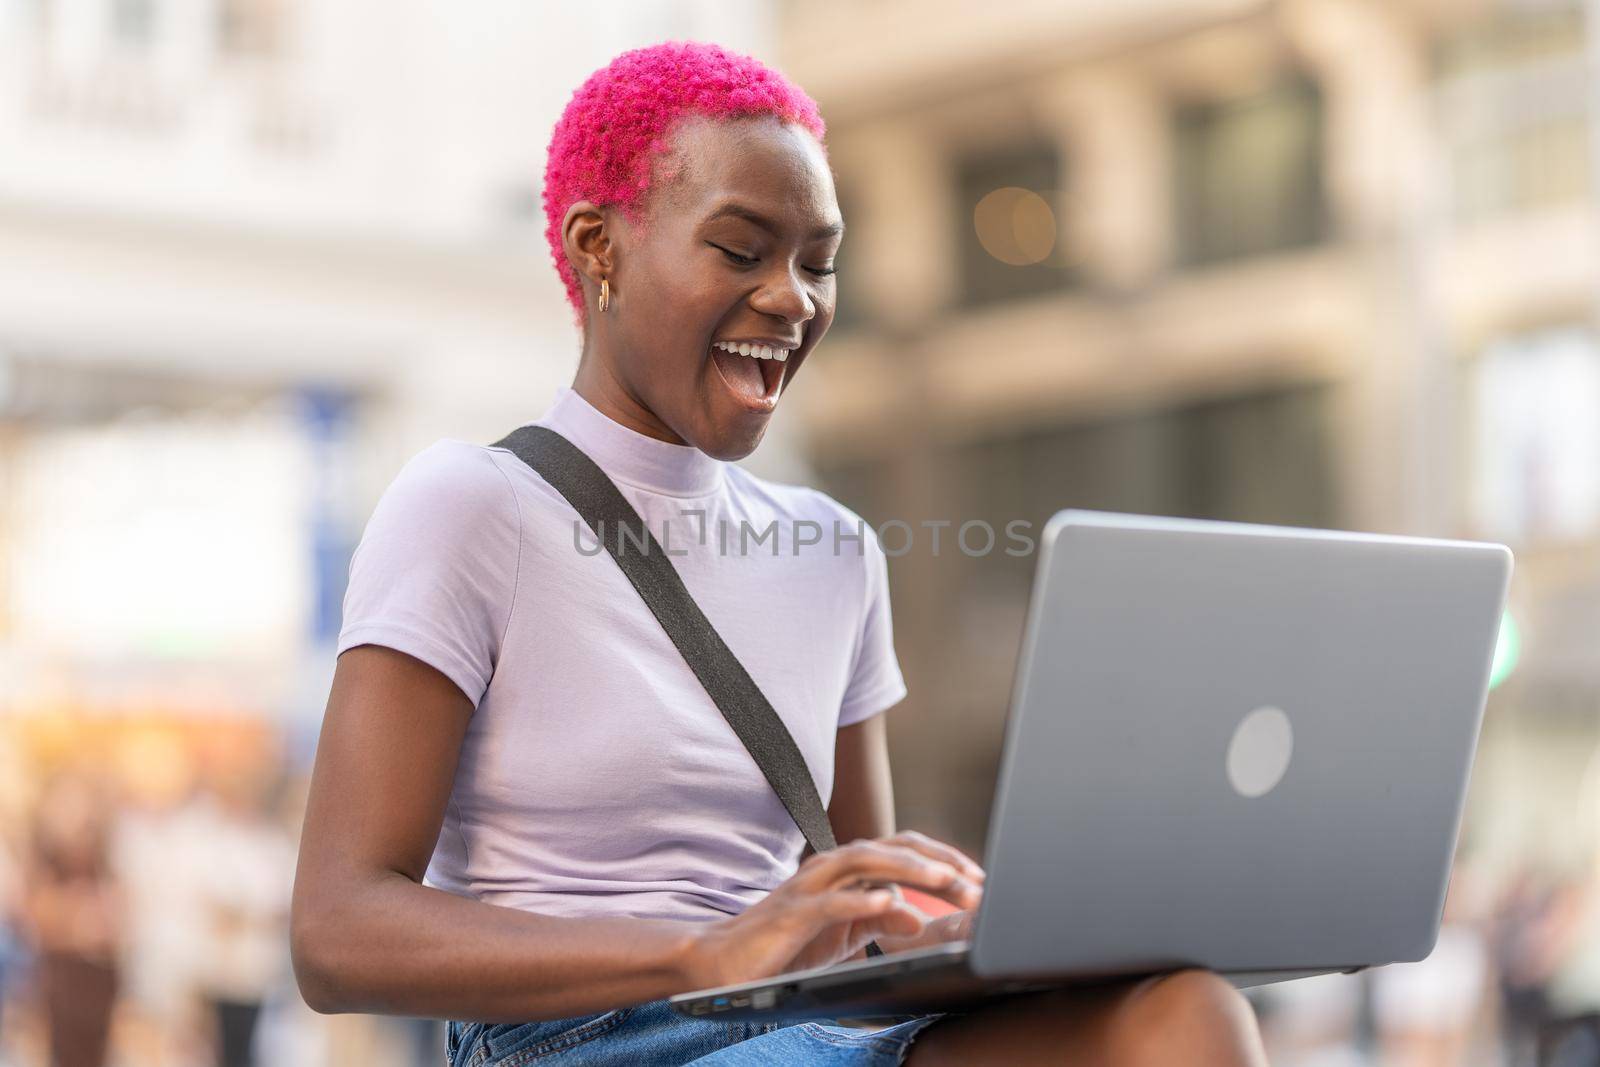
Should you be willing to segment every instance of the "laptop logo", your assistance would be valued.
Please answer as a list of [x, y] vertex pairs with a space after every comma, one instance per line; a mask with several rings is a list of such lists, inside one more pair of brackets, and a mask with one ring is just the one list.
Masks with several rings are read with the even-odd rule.
[[1241, 796], [1252, 798], [1263, 796], [1277, 786], [1286, 772], [1292, 756], [1293, 732], [1288, 716], [1277, 707], [1265, 706], [1256, 709], [1245, 716], [1236, 727], [1227, 751], [1226, 772], [1230, 785]]

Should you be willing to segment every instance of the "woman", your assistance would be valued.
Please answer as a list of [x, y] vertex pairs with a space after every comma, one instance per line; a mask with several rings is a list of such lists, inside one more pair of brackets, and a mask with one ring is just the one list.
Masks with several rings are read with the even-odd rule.
[[984, 872], [955, 849], [894, 827], [882, 712], [905, 694], [892, 646], [883, 553], [853, 515], [818, 492], [764, 482], [727, 463], [756, 448], [784, 391], [831, 324], [836, 299], [832, 263], [843, 232], [815, 103], [771, 69], [710, 45], [672, 43], [622, 54], [574, 93], [551, 140], [544, 193], [549, 243], [584, 337], [576, 378], [541, 421], [575, 443], [609, 475], [667, 550], [692, 595], [784, 720], [813, 774], [841, 848], [801, 861], [802, 834], [617, 564], [577, 534], [575, 511], [510, 451], [442, 440], [413, 459], [383, 496], [354, 558], [338, 661], [311, 790], [296, 886], [292, 941], [301, 988], [313, 1008], [452, 1017], [451, 1064], [901, 1063], [1257, 1063], [1261, 1055], [1249, 1008], [1225, 982], [1199, 971], [1110, 989], [1033, 997], [956, 1018], [926, 1017], [881, 1030], [679, 1019], [662, 1004], [667, 995], [849, 959], [875, 938], [887, 951], [961, 933], [962, 922], [931, 923], [890, 886], [912, 887], [970, 911], [979, 901]]
[[50, 1063], [56, 1067], [99, 1067], [106, 1062], [118, 989], [123, 900], [110, 865], [108, 815], [103, 797], [87, 780], [70, 775], [55, 780], [39, 799], [33, 837], [33, 862], [24, 909], [36, 953], [35, 972], [48, 1027]]

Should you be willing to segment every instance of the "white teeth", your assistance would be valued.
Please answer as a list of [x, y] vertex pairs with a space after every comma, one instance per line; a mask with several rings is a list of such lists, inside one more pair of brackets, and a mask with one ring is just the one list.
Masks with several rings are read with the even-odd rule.
[[786, 349], [777, 348], [746, 342], [740, 343], [721, 341], [714, 343], [713, 347], [726, 351], [759, 359], [775, 359], [781, 362], [786, 361], [789, 353]]

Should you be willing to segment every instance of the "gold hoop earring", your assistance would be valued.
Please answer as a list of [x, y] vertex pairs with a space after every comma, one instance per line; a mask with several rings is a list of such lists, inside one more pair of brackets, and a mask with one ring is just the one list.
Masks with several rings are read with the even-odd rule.
[[599, 310], [602, 312], [608, 311], [610, 299], [609, 283], [608, 279], [602, 279], [601, 284], [599, 302]]

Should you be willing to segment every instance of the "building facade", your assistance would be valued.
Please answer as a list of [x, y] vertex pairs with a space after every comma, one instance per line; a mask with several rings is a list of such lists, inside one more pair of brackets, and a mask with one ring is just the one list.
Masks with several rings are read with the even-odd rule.
[[907, 548], [891, 565], [899, 639], [913, 697], [893, 725], [905, 818], [980, 842], [1033, 560], [956, 541], [963, 523], [1041, 522], [1063, 506], [1508, 541], [1519, 555], [1511, 608], [1522, 639], [1522, 662], [1492, 697], [1465, 839], [1493, 856], [1528, 853], [1551, 865], [1580, 863], [1593, 843], [1600, 660], [1594, 649], [1600, 494], [1600, 363], [1593, 326], [1599, 272], [1584, 13], [1577, 3], [1163, 0], [1117, 5], [1018, 3], [983, 6], [886, 0], [782, 5], [779, 29], [785, 68], [820, 99], [849, 232], [840, 256], [840, 320], [799, 391], [814, 459], [836, 489]]
[[[102, 705], [101, 692], [127, 693], [127, 674], [148, 675], [159, 703], [209, 678], [198, 704], [236, 703], [252, 714], [320, 714], [348, 554], [378, 495], [408, 457], [443, 436], [488, 442], [539, 414], [576, 367], [580, 339], [545, 242], [540, 187], [548, 136], [574, 88], [618, 52], [669, 37], [713, 37], [757, 55], [771, 49], [770, 5], [683, 0], [625, 12], [499, 1], [462, 7], [363, 0], [0, 0], [0, 471], [0, 654], [13, 666], [3, 703], [30, 706], [54, 692], [71, 704]], [[125, 485], [125, 498], [96, 496], [95, 484]], [[233, 563], [204, 545], [231, 543]], [[284, 667], [305, 658], [307, 677]], [[110, 537], [116, 527], [149, 536]]]

